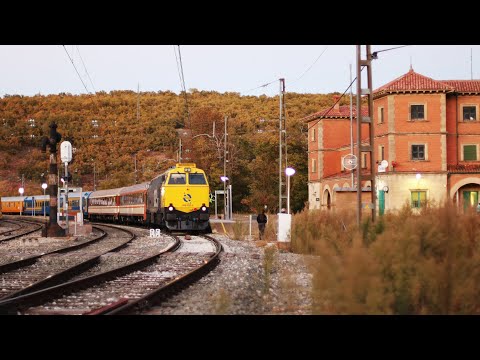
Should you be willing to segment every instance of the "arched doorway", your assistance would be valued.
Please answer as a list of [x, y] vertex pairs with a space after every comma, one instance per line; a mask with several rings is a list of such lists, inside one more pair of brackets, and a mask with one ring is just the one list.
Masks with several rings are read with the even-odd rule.
[[331, 196], [329, 190], [325, 190], [324, 193], [324, 205], [326, 205], [328, 210], [332, 209], [331, 208]]
[[465, 212], [472, 208], [476, 208], [479, 202], [480, 198], [480, 179], [478, 178], [470, 177], [457, 182], [455, 186], [450, 190], [450, 197], [455, 203], [458, 199], [457, 207]]
[[476, 208], [479, 202], [480, 197], [479, 196], [480, 190], [480, 186], [476, 184], [467, 184], [459, 189], [459, 199], [461, 203], [461, 207], [462, 207], [464, 212], [468, 211], [468, 209], [472, 208]]

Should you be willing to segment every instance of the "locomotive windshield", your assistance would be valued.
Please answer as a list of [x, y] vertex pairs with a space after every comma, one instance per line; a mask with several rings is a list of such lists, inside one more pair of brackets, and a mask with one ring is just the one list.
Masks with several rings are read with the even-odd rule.
[[186, 174], [182, 174], [178, 173], [179, 174], [171, 174], [169, 180], [168, 184], [186, 184]]
[[199, 175], [198, 173], [194, 174], [190, 173], [189, 176], [189, 184], [195, 184], [204, 185], [206, 184], [206, 180], [204, 174], [200, 173]]

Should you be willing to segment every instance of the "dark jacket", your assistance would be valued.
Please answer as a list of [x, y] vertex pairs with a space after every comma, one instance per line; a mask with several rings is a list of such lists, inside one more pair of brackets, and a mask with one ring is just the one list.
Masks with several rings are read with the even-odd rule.
[[266, 214], [262, 213], [257, 215], [257, 222], [260, 223], [267, 223], [267, 219], [268, 221]]

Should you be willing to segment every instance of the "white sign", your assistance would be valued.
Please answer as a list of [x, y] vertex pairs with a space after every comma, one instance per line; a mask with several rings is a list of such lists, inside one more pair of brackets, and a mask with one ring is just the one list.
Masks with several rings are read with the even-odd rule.
[[67, 163], [71, 162], [72, 158], [72, 146], [70, 142], [68, 141], [63, 141], [61, 144], [61, 159], [62, 163]]
[[343, 159], [343, 165], [346, 169], [351, 170], [355, 169], [357, 166], [357, 158], [356, 156], [352, 154], [347, 154]]

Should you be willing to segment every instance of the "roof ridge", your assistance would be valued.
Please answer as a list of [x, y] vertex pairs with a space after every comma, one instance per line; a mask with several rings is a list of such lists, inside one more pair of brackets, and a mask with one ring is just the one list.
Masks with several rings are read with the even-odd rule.
[[380, 92], [385, 91], [389, 91], [396, 92], [394, 91], [428, 90], [454, 91], [454, 87], [450, 85], [418, 73], [411, 69], [408, 72], [395, 79], [375, 90], [374, 89], [374, 94], [382, 93]]

